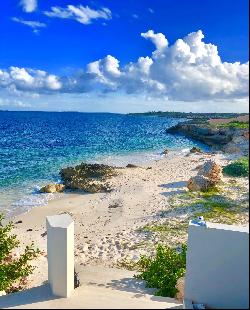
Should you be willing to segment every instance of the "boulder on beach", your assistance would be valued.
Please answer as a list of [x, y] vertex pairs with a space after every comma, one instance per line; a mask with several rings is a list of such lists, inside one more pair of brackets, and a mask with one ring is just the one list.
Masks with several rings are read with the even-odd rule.
[[201, 175], [197, 175], [197, 176], [190, 178], [188, 182], [187, 187], [190, 191], [205, 191], [211, 187], [213, 187], [215, 184], [209, 180], [210, 179], [206, 177]]
[[203, 165], [199, 168], [198, 175], [194, 177], [190, 178], [190, 179], [187, 186], [189, 190], [194, 191], [204, 191], [210, 188], [215, 186], [221, 181], [223, 176], [222, 173], [222, 168], [219, 164], [214, 161], [210, 160], [211, 161], [208, 161]]
[[219, 183], [222, 179], [223, 175], [222, 172], [222, 168], [219, 164], [214, 161], [210, 160], [211, 161], [208, 161], [202, 166], [198, 172], [199, 177], [200, 176], [203, 176], [209, 179], [211, 183], [212, 183], [215, 185]]
[[65, 188], [65, 185], [61, 184], [49, 184], [47, 185], [42, 187], [40, 190], [41, 193], [50, 193], [63, 192]]
[[202, 150], [198, 147], [192, 147], [194, 148], [190, 149], [190, 153], [195, 153], [193, 154], [198, 153], [202, 153]]
[[63, 181], [63, 183], [67, 189], [76, 190], [82, 190], [86, 192], [92, 193], [105, 192], [110, 191], [110, 184], [106, 182], [106, 180], [118, 174], [116, 167], [112, 167], [107, 165], [99, 164], [92, 164], [82, 163], [82, 164], [72, 167], [65, 168], [60, 170], [60, 175]]
[[130, 164], [130, 163], [126, 165], [126, 168], [138, 168], [138, 166], [133, 164]]

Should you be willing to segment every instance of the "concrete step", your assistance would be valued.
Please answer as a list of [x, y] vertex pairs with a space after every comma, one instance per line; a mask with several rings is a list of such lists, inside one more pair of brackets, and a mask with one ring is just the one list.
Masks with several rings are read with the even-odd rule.
[[0, 297], [0, 308], [25, 309], [57, 309], [61, 308], [66, 309], [168, 309], [182, 309], [182, 304], [172, 298], [161, 297], [153, 296], [153, 289], [146, 289], [144, 282], [133, 278], [133, 272], [113, 268], [95, 267], [97, 266], [87, 267], [78, 266], [77, 271], [79, 274], [81, 285], [79, 288], [75, 289], [70, 298], [58, 298], [53, 296], [47, 284], [21, 292]]

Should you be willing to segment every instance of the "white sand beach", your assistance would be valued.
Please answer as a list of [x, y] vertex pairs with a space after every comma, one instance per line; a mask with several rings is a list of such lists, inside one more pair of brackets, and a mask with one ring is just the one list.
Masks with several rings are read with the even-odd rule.
[[[138, 233], [138, 229], [152, 223], [160, 223], [166, 221], [166, 217], [161, 217], [161, 212], [169, 211], [168, 219], [178, 227], [178, 220], [185, 218], [188, 214], [177, 215], [171, 207], [169, 200], [179, 194], [188, 192], [186, 186], [189, 178], [197, 173], [197, 167], [211, 158], [222, 164], [228, 161], [223, 154], [216, 153], [193, 154], [170, 151], [168, 155], [163, 156], [161, 160], [156, 160], [136, 168], [129, 168], [121, 169], [120, 174], [110, 180], [113, 190], [108, 193], [85, 194], [77, 193], [64, 193], [61, 198], [50, 201], [47, 205], [33, 209], [12, 219], [16, 223], [14, 231], [24, 246], [33, 241], [43, 253], [34, 263], [37, 267], [29, 281], [30, 287], [42, 284], [47, 278], [46, 239], [46, 216], [64, 213], [69, 213], [75, 221], [75, 266], [117, 266], [117, 262], [126, 259], [137, 260], [140, 254], [147, 254], [147, 248], [143, 247], [149, 240], [155, 244], [160, 241], [156, 238], [142, 233]], [[166, 241], [167, 244], [186, 241], [186, 234], [177, 234]], [[245, 178], [242, 185], [247, 186]]]

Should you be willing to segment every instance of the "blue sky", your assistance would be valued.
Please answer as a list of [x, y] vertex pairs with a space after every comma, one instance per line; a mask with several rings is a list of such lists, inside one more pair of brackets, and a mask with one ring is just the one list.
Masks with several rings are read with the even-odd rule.
[[0, 109], [105, 111], [120, 112], [158, 110], [209, 111], [247, 111], [248, 89], [248, 21], [248, 1], [244, 0], [232, 1], [216, 0], [153, 0], [134, 1], [100, 0], [96, 1], [80, 0], [11, 0], [0, 2], [0, 25], [1, 29], [0, 52]]

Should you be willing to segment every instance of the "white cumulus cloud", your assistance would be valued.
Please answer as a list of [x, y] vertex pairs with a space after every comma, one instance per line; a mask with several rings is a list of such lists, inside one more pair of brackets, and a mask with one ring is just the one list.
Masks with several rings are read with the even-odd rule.
[[37, 0], [21, 0], [20, 3], [20, 4], [25, 12], [28, 13], [30, 13], [36, 10], [37, 6]]
[[[97, 80], [100, 84], [108, 78], [111, 89], [124, 90], [129, 93], [139, 93], [143, 92], [165, 97], [174, 100], [181, 100], [188, 101], [218, 99], [243, 98], [248, 96], [249, 62], [242, 64], [239, 62], [232, 63], [222, 62], [215, 45], [203, 42], [204, 36], [201, 30], [189, 34], [182, 39], [178, 39], [172, 46], [168, 46], [168, 41], [163, 33], [155, 33], [151, 29], [148, 32], [140, 34], [144, 39], [150, 39], [156, 48], [150, 57], [140, 57], [137, 62], [128, 64], [123, 68], [118, 67], [120, 75], [114, 76], [109, 76], [102, 70], [102, 79]], [[107, 87], [106, 92], [108, 89], [108, 83], [103, 82]], [[115, 63], [119, 64], [118, 59]], [[102, 59], [97, 62], [101, 63]]]
[[91, 23], [93, 21], [91, 20], [101, 19], [108, 20], [112, 18], [112, 14], [110, 10], [107, 8], [103, 8], [95, 10], [96, 9], [92, 9], [88, 6], [85, 7], [81, 5], [76, 6], [72, 5], [68, 5], [65, 7], [61, 7], [57, 6], [51, 7], [51, 11], [45, 11], [44, 14], [49, 17], [55, 17], [65, 19], [72, 19], [78, 21], [78, 22], [86, 25]]
[[0, 87], [7, 88], [13, 92], [18, 91], [35, 91], [48, 92], [62, 89], [62, 85], [59, 79], [56, 75], [50, 74], [44, 71], [40, 70], [28, 69], [16, 67], [11, 66], [8, 70], [0, 70]]
[[141, 33], [141, 35], [143, 38], [151, 40], [156, 46], [158, 50], [162, 50], [166, 48], [168, 45], [168, 41], [165, 36], [164, 34], [160, 33], [155, 34], [153, 30], [149, 30], [149, 31], [145, 33]]
[[204, 36], [201, 30], [189, 34], [170, 45], [164, 34], [151, 31], [141, 34], [143, 38], [151, 40], [155, 47], [151, 55], [144, 57], [139, 57], [137, 61], [127, 63], [121, 67], [119, 59], [109, 55], [101, 59], [89, 63], [85, 69], [75, 73], [74, 75], [61, 77], [39, 70], [11, 67], [6, 70], [0, 70], [0, 87], [22, 91], [33, 91], [37, 93], [51, 93], [55, 92], [70, 93], [86, 93], [91, 92], [100, 93], [114, 92], [142, 95], [152, 98], [160, 98], [173, 101], [208, 102], [219, 100], [226, 102], [248, 98], [249, 90], [248, 86], [249, 78], [249, 62], [243, 63], [237, 62], [231, 63], [222, 61], [219, 55], [217, 47], [213, 44], [204, 42]]

